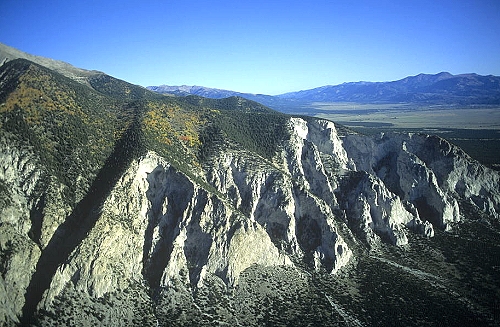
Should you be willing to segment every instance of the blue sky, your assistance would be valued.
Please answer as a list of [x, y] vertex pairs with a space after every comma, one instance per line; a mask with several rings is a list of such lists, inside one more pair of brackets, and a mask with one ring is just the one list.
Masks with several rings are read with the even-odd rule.
[[100, 1], [2, 0], [0, 4], [0, 42], [29, 53], [65, 61], [82, 68], [100, 70], [118, 78], [144, 86], [165, 84], [172, 85], [198, 85], [254, 93], [275, 94], [355, 81], [390, 81], [421, 73], [435, 73], [446, 71], [456, 74], [473, 72], [484, 75], [500, 75], [500, 0], [453, 1], [424, 0], [402, 1], [271, 1], [152, 1]]

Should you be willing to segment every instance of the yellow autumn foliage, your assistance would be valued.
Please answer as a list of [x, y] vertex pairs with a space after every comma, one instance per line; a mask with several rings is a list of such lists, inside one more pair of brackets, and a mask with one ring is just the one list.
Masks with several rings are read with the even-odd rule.
[[40, 71], [35, 74], [26, 74], [20, 77], [18, 87], [8, 96], [4, 105], [0, 107], [0, 113], [10, 112], [16, 108], [20, 108], [23, 112], [25, 121], [30, 125], [36, 125], [41, 124], [43, 116], [49, 112], [56, 112], [69, 115], [77, 115], [84, 119], [88, 118], [76, 101], [76, 93], [72, 90], [61, 90], [51, 76]]
[[158, 142], [168, 145], [172, 145], [172, 140], [177, 139], [181, 141], [189, 147], [195, 147], [201, 144], [198, 135], [199, 128], [203, 123], [198, 113], [185, 111], [175, 104], [170, 104], [151, 102], [147, 106], [149, 109], [145, 115], [143, 123], [147, 131], [152, 132]]

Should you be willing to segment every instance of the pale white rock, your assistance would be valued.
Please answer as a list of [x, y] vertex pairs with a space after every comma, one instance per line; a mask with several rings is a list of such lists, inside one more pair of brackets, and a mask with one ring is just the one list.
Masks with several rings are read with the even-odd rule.
[[292, 263], [288, 256], [280, 253], [271, 241], [270, 237], [260, 225], [255, 223], [250, 222], [248, 225], [244, 224], [234, 232], [230, 240], [228, 252], [228, 269], [227, 277], [230, 284], [236, 284], [240, 273], [252, 265], [257, 264], [266, 266], [291, 265]]
[[149, 204], [146, 199], [146, 186], [147, 170], [150, 163], [150, 158], [146, 157], [143, 165], [135, 161], [114, 187], [111, 193], [104, 203], [101, 216], [97, 221], [95, 226], [77, 248], [71, 253], [69, 262], [58, 269], [44, 298], [45, 305], [50, 305], [54, 297], [61, 293], [70, 281], [76, 290], [83, 291], [96, 297], [100, 297], [109, 292], [126, 288], [132, 280], [139, 281], [143, 280], [142, 271], [142, 259], [144, 243], [144, 237], [147, 221], [141, 213], [146, 212]]
[[348, 247], [339, 232], [339, 228], [330, 207], [322, 200], [306, 192], [301, 192], [300, 189], [295, 189], [294, 198], [296, 203], [295, 210], [296, 238], [303, 252], [316, 252], [316, 257], [320, 259], [316, 261], [316, 269], [323, 267], [329, 272], [334, 273], [347, 263], [352, 255], [352, 251]]
[[35, 270], [36, 264], [41, 253], [39, 246], [29, 236], [32, 229], [31, 216], [32, 209], [39, 199], [35, 189], [40, 182], [41, 172], [38, 161], [32, 153], [30, 148], [18, 146], [16, 142], [1, 136], [0, 141], [0, 180], [1, 184], [0, 203], [0, 248], [2, 256], [2, 264], [5, 270], [0, 276], [0, 322], [12, 319], [16, 322], [20, 314], [25, 301], [24, 296], [25, 291]]
[[436, 175], [420, 159], [411, 153], [404, 152], [398, 156], [397, 165], [397, 174], [400, 176], [399, 187], [402, 192], [402, 199], [413, 203], [417, 208], [421, 215], [425, 215], [427, 219], [440, 228], [447, 228], [448, 224], [459, 220], [459, 212], [457, 200], [438, 185]]
[[31, 241], [28, 237], [19, 234], [10, 228], [10, 225], [0, 225], [0, 247], [4, 261], [3, 264], [6, 268], [5, 274], [0, 275], [0, 322], [10, 320], [17, 321], [25, 301], [24, 295], [26, 289], [35, 270], [36, 264], [40, 256], [41, 252], [37, 245]]
[[[72, 210], [71, 206], [63, 200], [63, 196], [66, 186], [59, 183], [55, 177], [50, 177], [49, 180], [48, 186], [45, 192], [43, 204], [43, 209], [41, 213], [43, 216], [39, 241], [42, 248], [45, 248], [53, 236], [57, 229], [65, 220], [70, 214]], [[39, 205], [42, 205], [41, 201]]]
[[[373, 168], [397, 142], [388, 145], [378, 146], [381, 142], [365, 136], [357, 135], [339, 136], [333, 123], [322, 120], [312, 120], [308, 122], [299, 118], [292, 118], [291, 122], [292, 136], [288, 144], [284, 147], [285, 157], [291, 174], [297, 179], [302, 181], [307, 190], [324, 200], [332, 208], [338, 207], [337, 195], [345, 192], [339, 185], [339, 179], [350, 170], [363, 170], [375, 176]], [[405, 207], [397, 195], [390, 192], [379, 179], [375, 186], [376, 190], [370, 187], [364, 191], [371, 195], [366, 199], [371, 209], [362, 214], [363, 203], [357, 213], [351, 212], [348, 216], [352, 219], [363, 221], [366, 238], [375, 238], [371, 231], [388, 236], [391, 242], [395, 244], [407, 244], [407, 238], [403, 227], [412, 226], [420, 226], [422, 223], [416, 212], [409, 212]], [[326, 169], [325, 160], [329, 160], [335, 164], [336, 170]], [[427, 235], [432, 234], [431, 227], [427, 226]], [[297, 177], [293, 172], [300, 172], [304, 176]], [[361, 189], [356, 189], [353, 194], [362, 193]], [[356, 202], [350, 198], [351, 206]], [[300, 155], [293, 151], [301, 151]], [[343, 207], [350, 206], [343, 203]]]
[[[187, 205], [182, 218], [174, 232], [173, 250], [167, 265], [165, 273], [162, 279], [163, 283], [167, 283], [169, 279], [176, 276], [181, 268], [189, 272], [190, 282], [195, 285], [200, 285], [203, 276], [208, 273], [217, 275], [230, 284], [236, 283], [240, 272], [252, 264], [271, 265], [282, 265], [290, 263], [285, 256], [280, 253], [260, 226], [254, 222], [251, 216], [247, 218], [240, 216], [218, 199], [213, 197], [208, 197], [206, 191], [195, 187], [193, 200]], [[255, 227], [245, 231], [249, 238], [240, 239], [241, 230], [234, 227], [248, 224]], [[246, 192], [251, 193], [256, 191], [245, 184]], [[250, 185], [255, 185], [254, 179], [248, 179]], [[262, 248], [261, 252], [257, 246], [257, 243]], [[240, 258], [246, 258], [239, 263]], [[243, 185], [238, 186], [243, 190]]]
[[312, 120], [308, 122], [309, 132], [305, 138], [315, 144], [319, 152], [331, 155], [335, 159], [339, 169], [347, 169], [348, 162], [348, 158], [341, 139], [333, 122], [324, 120]]
[[[335, 271], [347, 263], [351, 253], [341, 236], [333, 226], [333, 213], [330, 207], [335, 206], [336, 202], [331, 183], [323, 166], [318, 149], [315, 145], [306, 139], [308, 129], [305, 121], [296, 121], [297, 129], [296, 139], [292, 139], [285, 147], [281, 155], [283, 160], [276, 160], [272, 162], [283, 162], [282, 168], [288, 170], [293, 178], [270, 165], [264, 166], [254, 164], [252, 158], [242, 153], [232, 157], [227, 152], [214, 162], [217, 169], [210, 170], [208, 181], [222, 193], [226, 193], [235, 207], [249, 218], [258, 222], [266, 231], [274, 244], [291, 255], [303, 256], [305, 253], [317, 251], [322, 254], [323, 262], [327, 271]], [[318, 210], [323, 211], [318, 219], [311, 223], [304, 217], [307, 210]], [[316, 224], [323, 227], [320, 231], [313, 230], [318, 235], [310, 235], [306, 225], [305, 233], [301, 224]], [[312, 249], [305, 240], [311, 237], [319, 240]], [[312, 201], [303, 199], [315, 198], [317, 195], [319, 199]], [[327, 219], [331, 227], [325, 228]], [[309, 191], [316, 196], [308, 195]], [[302, 202], [307, 202], [305, 207]], [[323, 212], [328, 209], [328, 213]]]
[[42, 173], [38, 167], [40, 166], [37, 159], [33, 156], [31, 148], [18, 146], [17, 143], [4, 137], [0, 137], [0, 181], [3, 185], [3, 191], [7, 193], [2, 195], [8, 200], [0, 207], [0, 222], [3, 224], [8, 224], [18, 233], [22, 235], [27, 235], [31, 228], [30, 215], [31, 208], [37, 200], [38, 196], [34, 194], [34, 190], [38, 183]]
[[486, 212], [491, 215], [498, 217], [498, 212], [500, 201], [500, 177], [498, 173], [481, 165], [470, 157], [460, 149], [443, 139], [433, 136], [421, 134], [412, 134], [404, 136], [408, 139], [408, 151], [410, 151], [420, 158], [436, 177], [436, 183], [445, 193], [449, 193], [449, 196], [463, 200], [475, 205], [479, 209]]
[[497, 211], [499, 199], [498, 173], [494, 172], [483, 167], [466, 155], [462, 151], [440, 138], [417, 134], [404, 134], [392, 133], [371, 137], [367, 137], [359, 135], [348, 135], [343, 139], [343, 143], [354, 168], [379, 176], [391, 191], [398, 195], [402, 200], [407, 201], [418, 209], [420, 218], [433, 224], [437, 227], [444, 229], [450, 228], [450, 224], [460, 221], [460, 215], [458, 199], [468, 201], [482, 210], [494, 215]]
[[349, 191], [342, 198], [343, 204], [346, 209], [347, 215], [350, 220], [357, 221], [359, 228], [366, 237], [369, 243], [373, 242], [375, 238], [375, 234], [382, 235], [395, 245], [404, 245], [408, 242], [404, 227], [411, 227], [415, 229], [420, 223], [418, 215], [415, 210], [407, 210], [399, 197], [387, 189], [383, 182], [375, 176], [364, 173], [357, 173], [361, 175], [358, 182], [351, 186]]
[[[335, 273], [349, 262], [353, 252], [343, 239], [344, 222], [335, 210], [347, 212], [346, 218], [357, 223], [368, 242], [376, 242], [380, 236], [393, 244], [402, 245], [408, 243], [407, 228], [432, 237], [434, 232], [431, 222], [444, 229], [459, 217], [457, 196], [459, 189], [464, 194], [482, 193], [477, 186], [459, 187], [470, 181], [460, 180], [452, 170], [446, 174], [444, 167], [422, 159], [414, 152], [421, 140], [411, 135], [368, 137], [357, 135], [338, 136], [334, 123], [319, 120], [310, 122], [294, 117], [290, 123], [292, 135], [273, 161], [277, 166], [256, 163], [252, 156], [241, 150], [228, 150], [213, 159], [206, 179], [223, 197], [212, 194], [175, 169], [161, 157], [151, 152], [133, 164], [115, 188], [106, 203], [102, 217], [94, 230], [100, 232], [95, 236], [91, 233], [75, 252], [70, 264], [61, 268], [54, 278], [52, 291], [55, 295], [62, 289], [61, 285], [71, 280], [76, 287], [97, 295], [122, 287], [121, 280], [140, 279], [145, 270], [158, 277], [159, 286], [168, 287], [173, 280], [200, 287], [207, 275], [216, 275], [229, 284], [236, 284], [242, 271], [254, 264], [268, 266], [293, 264], [289, 256], [302, 256], [311, 252], [315, 268]], [[349, 180], [349, 171], [355, 172], [364, 171], [361, 181]], [[117, 226], [118, 216], [126, 217], [127, 226]], [[496, 200], [485, 197], [488, 208], [495, 208]], [[427, 210], [436, 215], [428, 221], [421, 216]], [[336, 163], [336, 169], [327, 168], [325, 160]], [[79, 257], [94, 257], [92, 262], [79, 261]], [[485, 173], [469, 168], [475, 177]], [[129, 239], [120, 246], [114, 246], [120, 239]], [[495, 177], [491, 177], [490, 188], [494, 190]], [[111, 271], [120, 271], [122, 275], [113, 277]], [[347, 187], [343, 180], [353, 184]]]

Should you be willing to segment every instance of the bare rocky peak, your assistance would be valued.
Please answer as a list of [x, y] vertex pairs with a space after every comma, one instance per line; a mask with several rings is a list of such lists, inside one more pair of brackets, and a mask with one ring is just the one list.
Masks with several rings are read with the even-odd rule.
[[87, 77], [100, 73], [96, 71], [87, 70], [75, 67], [68, 63], [44, 57], [29, 54], [8, 46], [4, 44], [0, 43], [0, 63], [3, 64], [8, 61], [15, 59], [26, 59], [48, 68], [53, 70], [63, 75], [88, 86]]

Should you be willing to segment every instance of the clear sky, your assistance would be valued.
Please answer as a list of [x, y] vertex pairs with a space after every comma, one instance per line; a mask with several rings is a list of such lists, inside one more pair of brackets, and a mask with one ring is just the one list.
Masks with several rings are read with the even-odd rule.
[[144, 0], [139, 1], [0, 0], [0, 42], [29, 53], [65, 61], [82, 68], [99, 70], [121, 79], [144, 86], [165, 84], [172, 85], [198, 85], [254, 93], [275, 94], [355, 81], [390, 81], [421, 73], [436, 73], [447, 70], [453, 74], [471, 73], [500, 75], [500, 0], [441, 0], [317, 1], [253, 1], [225, 0], [220, 1]]

